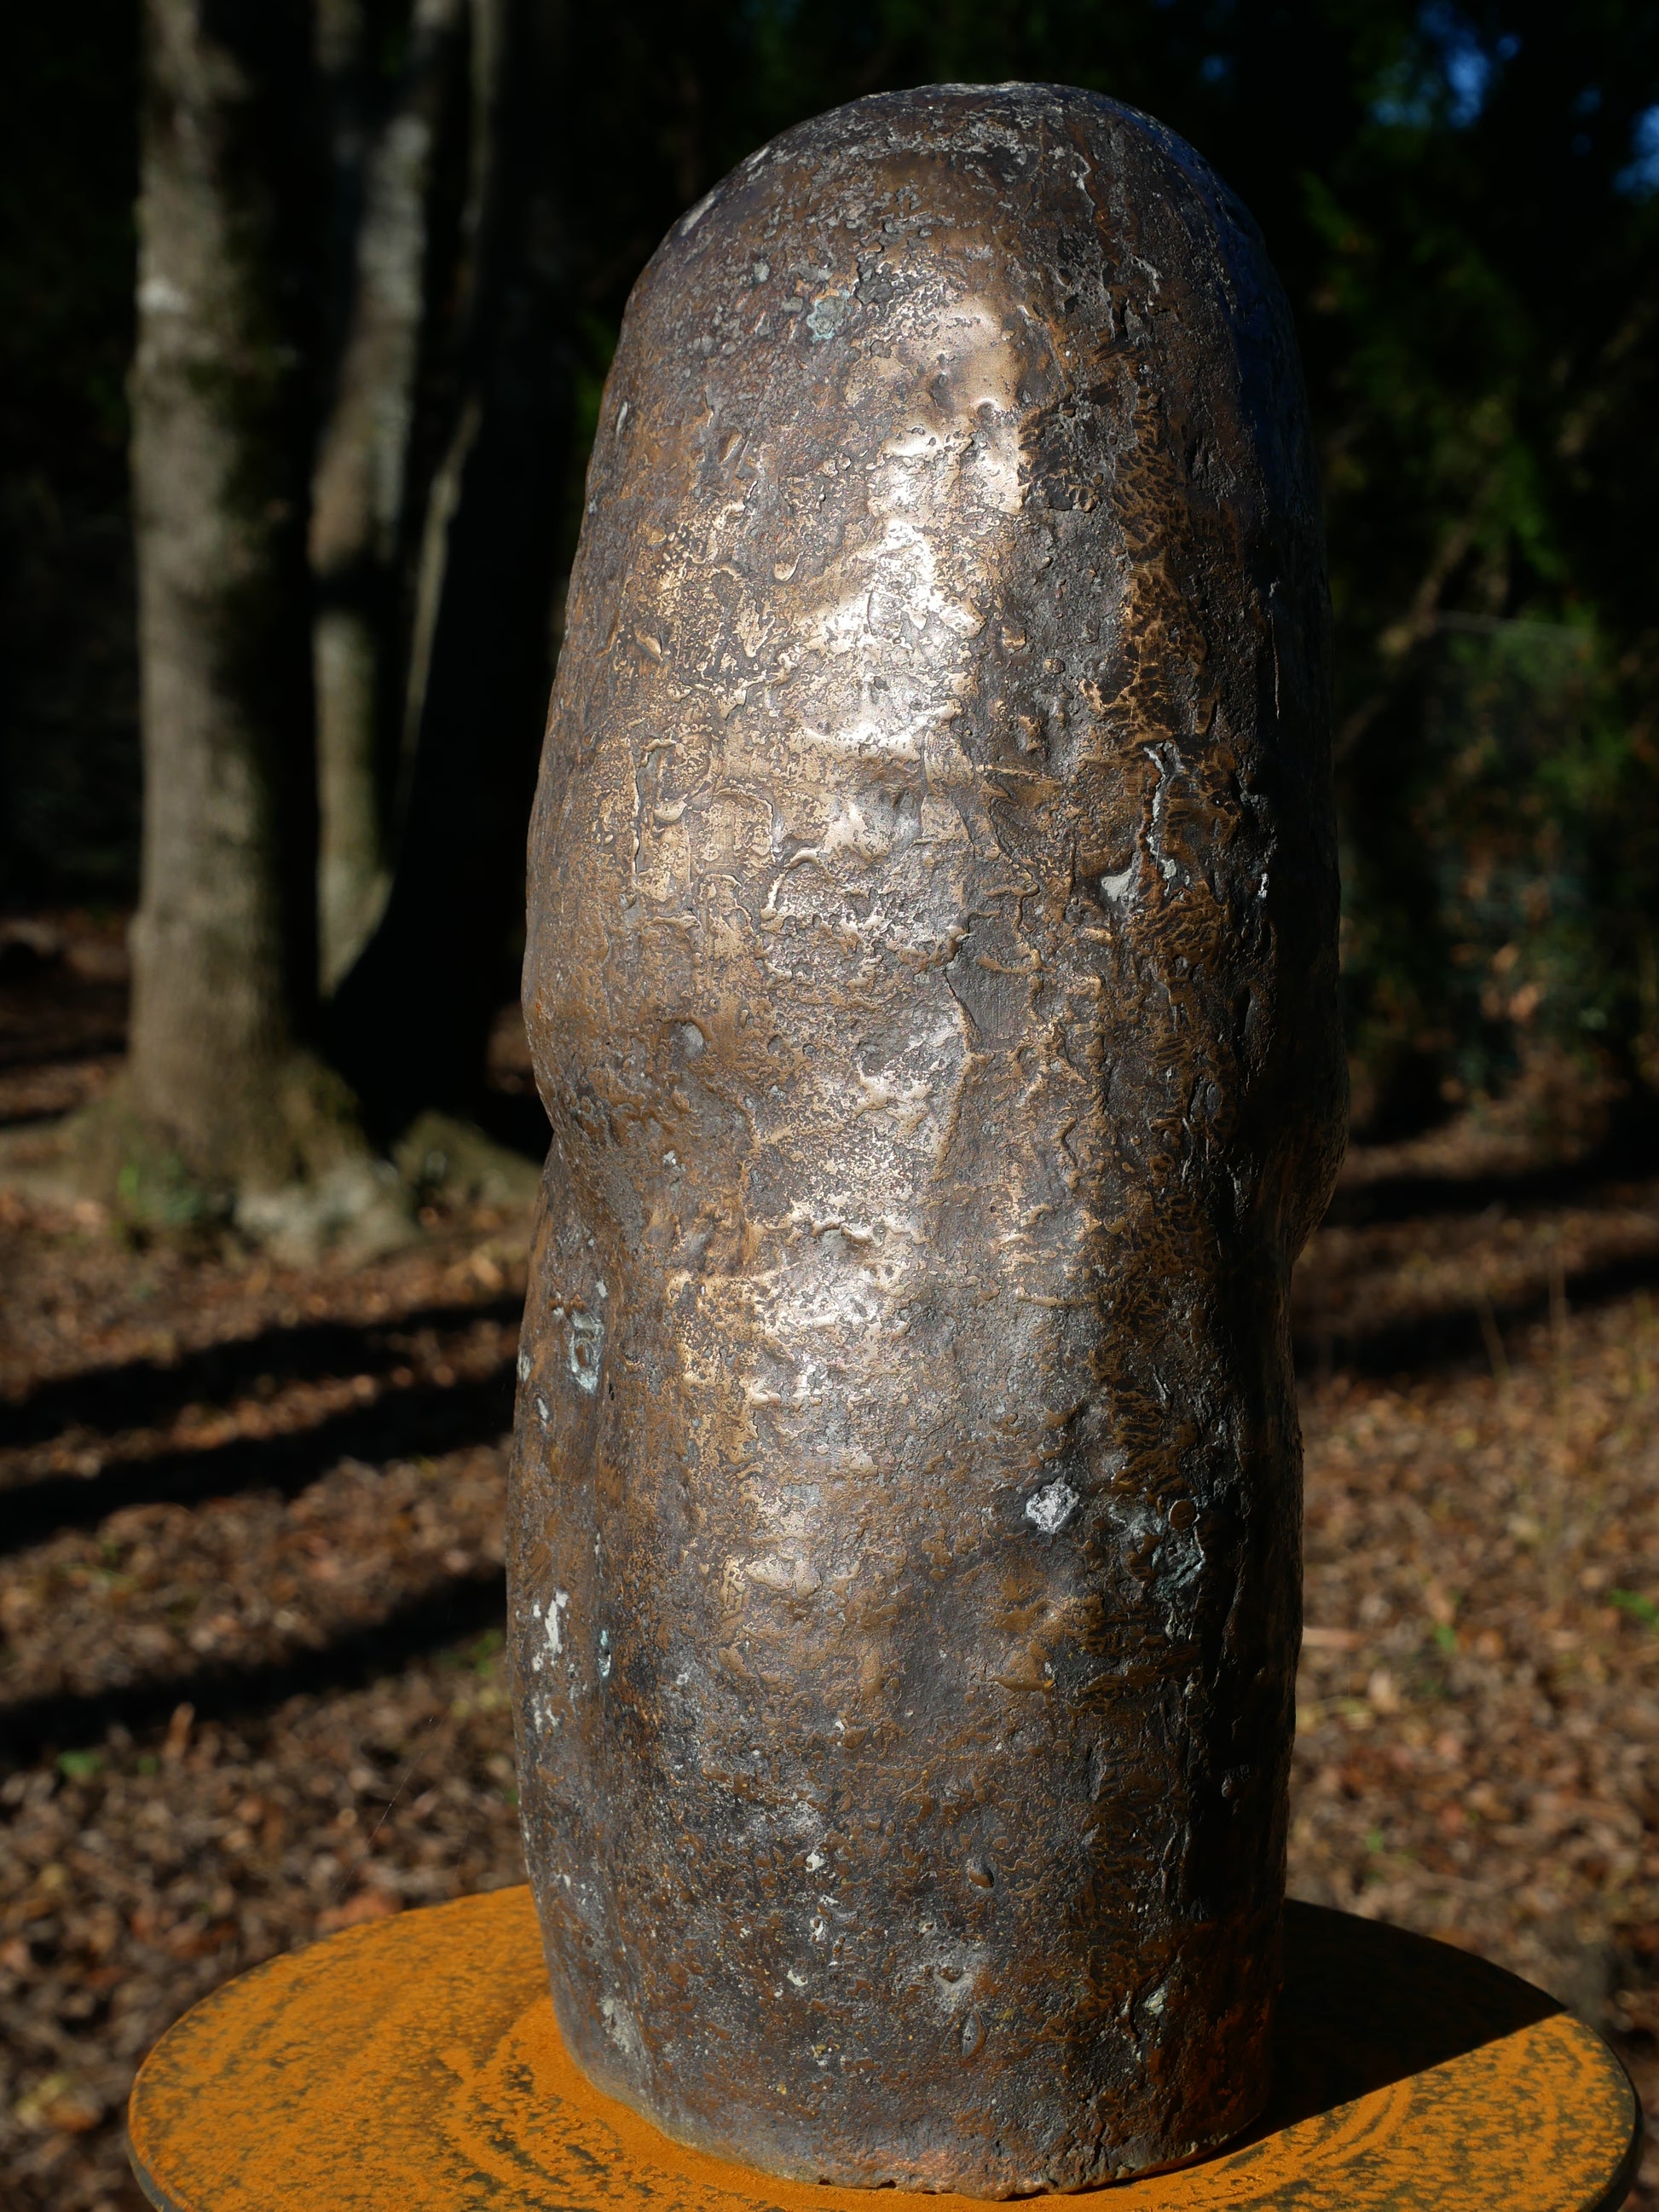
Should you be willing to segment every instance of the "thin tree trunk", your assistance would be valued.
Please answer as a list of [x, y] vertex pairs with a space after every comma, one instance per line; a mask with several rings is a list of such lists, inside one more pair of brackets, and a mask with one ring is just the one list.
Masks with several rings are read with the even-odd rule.
[[298, 0], [144, 0], [147, 76], [143, 118], [138, 341], [131, 381], [145, 793], [141, 902], [135, 927], [131, 1100], [142, 1119], [166, 1135], [192, 1174], [233, 1182], [282, 1176], [279, 1094], [313, 1012], [315, 970], [315, 806], [307, 521], [313, 422], [307, 325], [314, 289], [313, 82], [308, 9]]
[[500, 998], [514, 915], [521, 908], [524, 834], [550, 676], [550, 609], [562, 524], [571, 398], [567, 258], [548, 148], [557, 129], [561, 12], [549, 0], [473, 0], [477, 118], [468, 216], [463, 228], [469, 277], [447, 447], [428, 501], [410, 673], [413, 757], [393, 890], [379, 929], [336, 996], [331, 1030], [335, 1054], [379, 1125], [392, 1130], [421, 1106], [467, 1107], [480, 1091], [489, 1019]]
[[337, 92], [337, 131], [349, 140], [336, 188], [354, 237], [343, 340], [313, 483], [311, 550], [319, 593], [314, 638], [321, 836], [319, 884], [322, 987], [330, 993], [349, 969], [377, 924], [392, 883], [392, 804], [406, 706], [409, 623], [402, 577], [411, 532], [411, 454], [417, 380], [432, 270], [434, 175], [458, 64], [464, 64], [465, 0], [415, 0], [409, 25], [410, 57], [387, 100], [353, 98], [347, 86], [373, 70], [362, 8], [337, 0], [324, 18]]

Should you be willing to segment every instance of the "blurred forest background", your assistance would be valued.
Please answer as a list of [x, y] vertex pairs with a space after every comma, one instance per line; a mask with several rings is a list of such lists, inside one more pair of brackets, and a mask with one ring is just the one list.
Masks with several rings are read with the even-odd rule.
[[[1400, 1136], [1549, 1066], [1647, 1101], [1659, 1080], [1659, 15], [1637, 0], [1459, 8], [1391, 0], [694, 1], [585, 10], [553, 0], [333, 0], [191, 10], [156, 3], [149, 94], [131, 0], [92, 0], [68, 22], [26, 17], [0, 98], [8, 158], [0, 215], [1, 906], [131, 905], [137, 893], [141, 788], [131, 409], [155, 395], [173, 278], [136, 283], [141, 122], [192, 101], [216, 137], [228, 221], [216, 345], [271, 523], [252, 560], [269, 600], [242, 688], [267, 690], [260, 732], [313, 789], [277, 793], [298, 823], [275, 860], [315, 921], [314, 975], [288, 976], [291, 1021], [323, 1041], [384, 1127], [476, 1091], [489, 1008], [513, 988], [518, 859], [596, 402], [629, 284], [670, 222], [744, 153], [794, 118], [877, 88], [939, 79], [1051, 78], [1100, 88], [1160, 116], [1204, 150], [1255, 211], [1295, 306], [1324, 469], [1338, 648], [1338, 758], [1346, 897], [1345, 980], [1358, 1134]], [[157, 173], [155, 229], [189, 230], [188, 187]], [[314, 687], [292, 666], [303, 627], [314, 633]], [[133, 368], [137, 300], [156, 338]]]
[[1659, 2112], [1659, 6], [1634, 0], [87, 0], [67, 18], [20, 13], [0, 79], [0, 2197], [43, 2212], [133, 2212], [119, 2116], [137, 2057], [195, 1996], [272, 1951], [416, 1904], [521, 1877], [501, 1636], [504, 1449], [540, 1121], [515, 1011], [524, 831], [599, 393], [631, 282], [669, 225], [737, 160], [793, 120], [874, 89], [942, 79], [1048, 78], [1098, 88], [1159, 116], [1206, 154], [1258, 218], [1297, 314], [1323, 467], [1335, 623], [1345, 984], [1357, 1139], [1333, 1208], [1298, 1268], [1293, 1310], [1308, 1452], [1307, 1582], [1290, 1871], [1297, 1892], [1470, 1943], [1540, 1980], [1609, 2033]]

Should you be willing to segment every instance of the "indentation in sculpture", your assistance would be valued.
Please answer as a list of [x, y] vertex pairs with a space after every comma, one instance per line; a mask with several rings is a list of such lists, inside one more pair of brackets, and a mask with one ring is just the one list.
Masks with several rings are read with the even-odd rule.
[[1194, 2156], [1250, 2122], [1267, 2094], [1299, 1611], [1299, 1449], [1286, 1326], [1287, 1270], [1328, 1194], [1342, 1128], [1324, 581], [1304, 406], [1286, 309], [1250, 220], [1194, 152], [1149, 119], [1089, 94], [1019, 85], [884, 94], [797, 128], [746, 161], [677, 226], [638, 283], [603, 402], [532, 831], [525, 1006], [552, 1134], [523, 1341], [510, 1534], [512, 1634], [525, 1833], [561, 2027], [589, 2076], [681, 2138], [792, 2176], [998, 2196], [1090, 2184]]

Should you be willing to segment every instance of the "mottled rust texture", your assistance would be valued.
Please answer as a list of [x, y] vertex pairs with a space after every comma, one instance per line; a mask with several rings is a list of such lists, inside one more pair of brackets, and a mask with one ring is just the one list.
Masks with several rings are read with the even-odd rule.
[[[209, 1995], [164, 2036], [140, 2070], [128, 2111], [132, 2161], [142, 2186], [161, 2212], [854, 2212], [865, 2199], [768, 2177], [677, 2146], [592, 2088], [572, 2066], [550, 2016], [529, 1894], [515, 1887], [404, 1914], [269, 1961]], [[1618, 2060], [1596, 2035], [1536, 1990], [1467, 1954], [1385, 1926], [1295, 1902], [1288, 1909], [1276, 2085], [1267, 2118], [1249, 2142], [1191, 2171], [1134, 2179], [1109, 2200], [1111, 2212], [1617, 2212], [1640, 2159], [1641, 2109]], [[937, 2212], [969, 2212], [962, 2198], [944, 2197]]]
[[1077, 91], [1014, 85], [881, 95], [798, 128], [748, 161], [675, 228], [636, 288], [605, 398], [533, 827], [526, 1010], [553, 1135], [521, 1360], [509, 1571], [525, 1826], [560, 2023], [589, 2076], [684, 2140], [793, 2176], [997, 2195], [1085, 2185], [1188, 2157], [1249, 2123], [1267, 2095], [1298, 1617], [1299, 1451], [1285, 1318], [1287, 1269], [1328, 1193], [1341, 1131], [1323, 579], [1304, 404], [1286, 310], [1249, 219], [1193, 152], [1146, 118]]

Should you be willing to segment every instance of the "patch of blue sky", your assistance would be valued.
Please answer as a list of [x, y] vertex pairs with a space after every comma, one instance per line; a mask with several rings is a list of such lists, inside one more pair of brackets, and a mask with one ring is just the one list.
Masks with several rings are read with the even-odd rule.
[[1659, 105], [1654, 105], [1638, 115], [1632, 134], [1632, 160], [1615, 177], [1615, 187], [1628, 197], [1644, 199], [1659, 193]]
[[1428, 0], [1417, 17], [1418, 52], [1413, 61], [1401, 64], [1373, 104], [1373, 113], [1383, 124], [1425, 129], [1443, 116], [1455, 129], [1468, 128], [1483, 112], [1496, 72], [1519, 52], [1520, 40], [1512, 33], [1503, 33], [1487, 48], [1462, 10], [1441, 0]]

